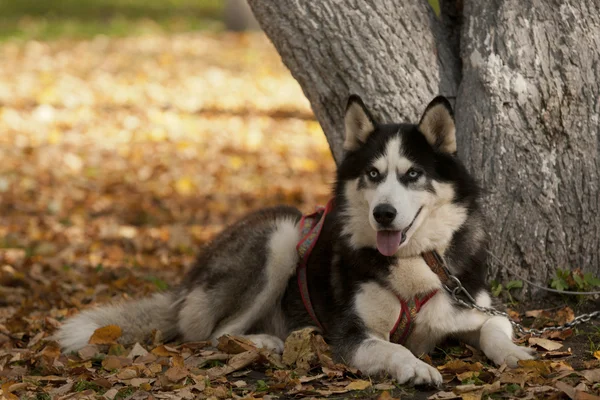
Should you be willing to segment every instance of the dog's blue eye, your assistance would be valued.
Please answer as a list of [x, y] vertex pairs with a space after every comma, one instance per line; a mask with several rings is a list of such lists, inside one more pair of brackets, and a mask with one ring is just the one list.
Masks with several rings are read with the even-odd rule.
[[414, 169], [410, 169], [406, 174], [409, 179], [414, 180], [418, 179], [421, 175], [422, 173], [419, 171]]
[[375, 179], [379, 177], [379, 172], [375, 169], [373, 169], [368, 172], [368, 176], [372, 179]]

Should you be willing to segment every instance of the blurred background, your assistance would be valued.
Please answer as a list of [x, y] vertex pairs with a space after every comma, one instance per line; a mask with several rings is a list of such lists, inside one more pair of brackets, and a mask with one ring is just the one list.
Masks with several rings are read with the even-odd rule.
[[253, 209], [280, 203], [294, 204], [306, 212], [327, 200], [335, 168], [324, 136], [301, 90], [241, 1], [197, 0], [0, 0], [0, 307], [0, 325], [17, 327], [23, 315], [34, 321], [36, 315], [64, 316], [67, 309], [120, 296], [134, 296], [175, 285], [201, 245], [227, 224]]

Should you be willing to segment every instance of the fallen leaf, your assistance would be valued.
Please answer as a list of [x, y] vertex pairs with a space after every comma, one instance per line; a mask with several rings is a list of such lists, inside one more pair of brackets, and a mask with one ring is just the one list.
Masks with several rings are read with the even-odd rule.
[[176, 367], [172, 367], [165, 372], [165, 376], [172, 382], [175, 383], [183, 379], [188, 376], [189, 371], [184, 367], [178, 366], [174, 366]]
[[590, 370], [578, 371], [578, 375], [579, 374], [584, 377], [590, 382], [592, 383], [596, 383], [600, 382], [600, 369], [593, 369], [595, 370]]
[[575, 317], [574, 312], [570, 307], [566, 306], [566, 307], [562, 308], [556, 312], [556, 323], [559, 325], [563, 325], [566, 323], [573, 321]]
[[530, 345], [535, 345], [549, 351], [554, 351], [559, 349], [563, 347], [563, 345], [562, 344], [551, 340], [540, 338], [534, 337], [532, 337], [528, 339]]
[[600, 360], [600, 350], [598, 350], [594, 352], [593, 355], [595, 358]]
[[437, 366], [438, 370], [456, 374], [462, 373], [466, 371], [481, 371], [483, 367], [482, 363], [477, 362], [473, 363], [469, 363], [462, 360], [452, 360], [441, 366]]
[[230, 335], [225, 335], [218, 338], [218, 343], [217, 348], [222, 351], [229, 354], [238, 354], [246, 351], [257, 350], [256, 346], [249, 340], [242, 337], [238, 337]]
[[79, 350], [77, 354], [78, 354], [82, 361], [85, 361], [90, 359], [94, 357], [98, 352], [98, 348], [97, 346], [93, 344], [88, 344], [90, 345], [85, 346]]
[[356, 380], [345, 386], [346, 391], [347, 390], [364, 390], [372, 386], [371, 382], [370, 381], [360, 380]]
[[117, 375], [118, 378], [124, 380], [131, 379], [137, 377], [138, 374], [136, 370], [132, 368], [125, 368], [118, 372]]
[[308, 371], [318, 361], [318, 355], [316, 350], [313, 345], [313, 337], [316, 331], [312, 328], [305, 328], [291, 333], [286, 340], [284, 345], [284, 349], [282, 357], [282, 361], [285, 365], [294, 366], [301, 370]]
[[546, 352], [542, 354], [542, 358], [549, 358], [547, 359], [553, 358], [557, 358], [566, 357], [572, 355], [572, 352], [569, 350], [565, 351], [554, 351]]
[[391, 390], [395, 389], [395, 386], [391, 384], [385, 383], [381, 383], [373, 385], [373, 389], [378, 390]]
[[444, 391], [440, 391], [435, 394], [428, 397], [427, 399], [430, 400], [452, 400], [461, 399], [461, 396], [458, 395], [453, 392]]
[[556, 388], [560, 390], [567, 395], [570, 399], [575, 400], [576, 400], [576, 392], [575, 388], [562, 381], [559, 381], [555, 383]]
[[115, 325], [109, 325], [96, 329], [90, 338], [88, 344], [110, 344], [115, 343], [118, 338], [122, 336], [122, 330], [119, 326]]
[[387, 391], [383, 391], [378, 397], [377, 400], [400, 400], [396, 398], [390, 395], [391, 394]]
[[15, 382], [5, 382], [7, 383], [3, 383], [0, 387], [1, 390], [2, 388], [3, 397], [4, 397], [8, 400], [19, 400], [19, 397], [11, 393], [11, 386], [15, 385], [17, 383]]
[[145, 356], [149, 354], [147, 350], [140, 345], [139, 343], [135, 343], [135, 344], [127, 356], [128, 358], [133, 359], [139, 356]]
[[233, 372], [246, 367], [259, 360], [260, 356], [259, 352], [255, 350], [237, 354], [233, 356], [225, 366], [214, 367], [206, 371], [208, 376], [212, 379], [229, 374]]
[[162, 357], [167, 357], [174, 356], [179, 354], [179, 350], [164, 345], [160, 345], [152, 350], [151, 353], [157, 356]]
[[541, 316], [544, 311], [545, 310], [530, 310], [525, 312], [525, 316], [528, 317], [539, 318], [537, 317]]

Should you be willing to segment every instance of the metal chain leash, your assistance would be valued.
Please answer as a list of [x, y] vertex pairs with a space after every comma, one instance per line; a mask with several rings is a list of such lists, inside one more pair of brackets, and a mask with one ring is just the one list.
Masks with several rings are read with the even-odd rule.
[[[460, 280], [450, 272], [444, 263], [444, 267], [449, 278], [457, 286], [453, 288], [444, 285], [445, 290], [450, 294], [453, 300], [459, 304], [468, 308], [475, 309], [489, 315], [496, 316], [502, 316], [506, 317], [517, 331], [522, 334], [530, 334], [539, 336], [548, 331], [564, 331], [582, 323], [587, 322], [594, 318], [600, 318], [600, 310], [595, 311], [590, 313], [577, 316], [573, 320], [562, 325], [544, 327], [543, 329], [527, 328], [513, 320], [507, 313], [488, 307], [484, 307], [477, 305], [475, 300], [462, 284]], [[457, 297], [461, 292], [466, 297], [467, 301]]]

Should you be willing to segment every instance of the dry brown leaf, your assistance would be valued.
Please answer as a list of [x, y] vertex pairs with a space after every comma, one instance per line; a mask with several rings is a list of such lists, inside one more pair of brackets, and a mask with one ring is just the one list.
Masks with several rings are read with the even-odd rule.
[[[532, 370], [537, 373], [543, 376], [549, 375], [551, 371], [550, 370], [550, 362], [546, 361], [532, 360], [519, 360], [518, 365], [524, 369]], [[558, 362], [554, 364], [559, 365]]]
[[133, 359], [139, 356], [145, 356], [149, 354], [147, 350], [138, 343], [135, 343], [135, 344], [127, 356], [128, 358]]
[[347, 390], [364, 390], [372, 386], [372, 384], [370, 381], [362, 380], [356, 380], [345, 386], [346, 391]]
[[575, 317], [574, 312], [570, 307], [566, 306], [556, 312], [556, 322], [558, 325], [562, 325], [568, 322], [569, 322], [573, 321]]
[[117, 373], [117, 377], [122, 380], [126, 380], [134, 378], [138, 376], [138, 373], [136, 369], [132, 368], [126, 368], [124, 369], [123, 369]]
[[247, 339], [242, 337], [238, 337], [230, 335], [225, 335], [218, 338], [218, 343], [217, 348], [222, 351], [229, 354], [236, 354], [257, 349], [255, 345], [251, 341]]
[[461, 396], [458, 395], [453, 392], [443, 391], [441, 391], [437, 393], [428, 397], [428, 400], [454, 400], [461, 399]]
[[477, 362], [473, 363], [469, 363], [462, 360], [452, 360], [441, 366], [437, 366], [438, 370], [456, 374], [462, 373], [466, 371], [481, 371], [483, 367], [482, 363]]
[[119, 326], [115, 325], [109, 325], [96, 329], [92, 335], [89, 340], [89, 344], [111, 344], [115, 343], [118, 338], [122, 336], [122, 330]]
[[391, 390], [395, 389], [395, 386], [393, 384], [385, 383], [380, 383], [373, 385], [373, 387], [376, 390]]
[[479, 376], [480, 372], [481, 371], [465, 371], [465, 372], [457, 374], [456, 375], [457, 379], [460, 381], [464, 381], [464, 380]]
[[526, 317], [530, 317], [537, 318], [543, 314], [544, 310], [528, 310], [530, 311], [526, 311], [525, 314]]
[[554, 358], [559, 358], [566, 357], [572, 355], [572, 352], [569, 350], [565, 351], [554, 351], [546, 352], [542, 354], [542, 358], [545, 358], [549, 359]]
[[97, 354], [98, 354], [98, 348], [95, 344], [90, 344], [80, 349], [77, 353], [82, 361], [84, 361], [88, 360], [92, 358]]
[[289, 335], [285, 342], [282, 358], [283, 363], [289, 366], [296, 366], [299, 370], [308, 371], [312, 366], [316, 364], [318, 357], [317, 351], [313, 344], [313, 338], [316, 331], [312, 328], [307, 328], [293, 332]]
[[208, 376], [212, 379], [226, 375], [246, 367], [259, 360], [260, 356], [259, 352], [255, 350], [237, 354], [233, 356], [225, 366], [214, 367], [206, 371]]
[[573, 329], [565, 329], [567, 330], [557, 331], [549, 331], [545, 333], [543, 337], [554, 339], [564, 340], [572, 336], [573, 334]]
[[9, 382], [3, 383], [0, 387], [2, 389], [3, 397], [4, 397], [8, 400], [19, 400], [19, 397], [18, 397], [12, 393], [11, 392], [11, 386], [12, 386], [18, 383], [16, 382]]
[[399, 400], [399, 399], [392, 396], [391, 395], [388, 391], [384, 391], [378, 396], [377, 400]]
[[563, 345], [562, 344], [551, 340], [541, 338], [533, 337], [532, 337], [528, 339], [529, 343], [529, 344], [537, 346], [549, 351], [554, 351], [559, 349], [563, 347]]
[[127, 358], [123, 357], [115, 356], [107, 356], [102, 360], [102, 364], [103, 368], [109, 371], [116, 370], [122, 368], [131, 364], [131, 360]]
[[168, 380], [174, 383], [175, 383], [183, 379], [188, 376], [189, 371], [185, 367], [179, 366], [175, 366], [170, 368], [164, 373]]
[[157, 356], [162, 357], [168, 357], [172, 356], [179, 355], [179, 351], [178, 350], [164, 345], [160, 345], [152, 350], [151, 353]]
[[575, 400], [576, 400], [576, 393], [577, 395], [575, 388], [562, 381], [559, 381], [555, 383], [556, 388], [560, 390], [567, 395], [570, 399]]
[[592, 383], [596, 383], [600, 382], [600, 369], [596, 369], [592, 370], [588, 370], [580, 371], [577, 373], [584, 377], [590, 382]]

